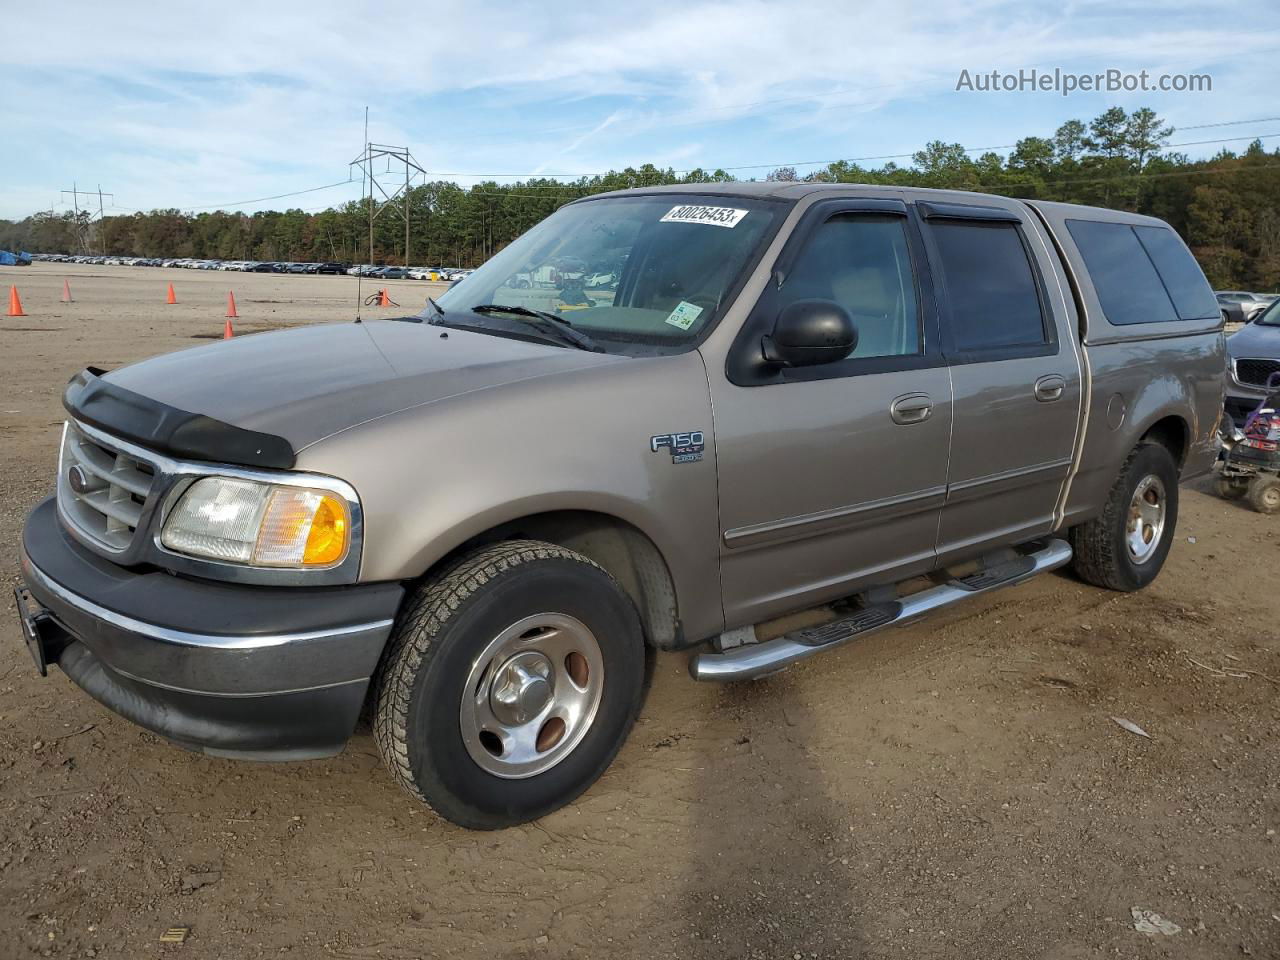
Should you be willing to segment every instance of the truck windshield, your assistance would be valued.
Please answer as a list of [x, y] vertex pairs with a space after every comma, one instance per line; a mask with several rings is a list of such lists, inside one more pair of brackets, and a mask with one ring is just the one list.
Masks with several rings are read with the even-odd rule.
[[423, 318], [509, 332], [513, 327], [493, 305], [509, 306], [558, 315], [609, 353], [644, 355], [685, 351], [719, 316], [744, 270], [755, 258], [789, 204], [751, 198], [683, 194], [626, 195], [566, 205], [513, 242], [476, 271], [436, 299], [445, 316], [424, 310]]

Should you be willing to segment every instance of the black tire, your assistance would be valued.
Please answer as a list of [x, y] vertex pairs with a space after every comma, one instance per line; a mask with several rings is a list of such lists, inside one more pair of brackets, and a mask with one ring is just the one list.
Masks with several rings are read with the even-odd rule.
[[[1096, 586], [1126, 592], [1141, 589], [1151, 583], [1160, 572], [1174, 539], [1178, 510], [1177, 468], [1167, 448], [1157, 443], [1141, 443], [1134, 449], [1126, 460], [1109, 495], [1101, 515], [1070, 530], [1069, 539], [1074, 551], [1073, 568], [1081, 579]], [[1149, 476], [1158, 477], [1165, 491], [1165, 519], [1159, 542], [1145, 562], [1137, 563], [1131, 556], [1126, 540], [1131, 503], [1140, 483]]]
[[1231, 477], [1217, 476], [1215, 480], [1215, 489], [1219, 497], [1229, 500], [1238, 500], [1244, 497], [1248, 491], [1250, 485], [1248, 480]]
[[1272, 474], [1259, 474], [1249, 484], [1247, 490], [1247, 496], [1251, 507], [1256, 511], [1263, 514], [1270, 515], [1280, 512], [1280, 478]]
[[[609, 574], [588, 558], [553, 544], [529, 540], [504, 542], [479, 548], [419, 585], [404, 602], [377, 678], [374, 735], [384, 761], [402, 786], [446, 819], [468, 828], [496, 829], [534, 820], [572, 801], [594, 783], [614, 759], [635, 721], [646, 689], [649, 657], [634, 604]], [[578, 619], [593, 632], [602, 654], [604, 686], [596, 713], [580, 742], [551, 769], [523, 779], [506, 779], [484, 770], [471, 756], [463, 739], [460, 711], [464, 686], [475, 660], [494, 637], [524, 617], [553, 612]]]

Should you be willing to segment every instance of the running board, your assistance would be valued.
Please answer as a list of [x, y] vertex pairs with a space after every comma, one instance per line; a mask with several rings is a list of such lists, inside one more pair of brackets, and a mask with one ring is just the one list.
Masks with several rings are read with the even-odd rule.
[[1061, 567], [1071, 560], [1073, 550], [1065, 540], [1051, 539], [1036, 550], [1017, 559], [959, 579], [953, 579], [890, 603], [878, 604], [860, 610], [848, 617], [815, 627], [807, 628], [763, 642], [746, 644], [718, 653], [698, 653], [689, 662], [690, 673], [695, 680], [721, 682], [760, 678], [779, 671], [810, 656], [892, 625], [900, 625], [975, 595], [1023, 582], [1040, 573]]

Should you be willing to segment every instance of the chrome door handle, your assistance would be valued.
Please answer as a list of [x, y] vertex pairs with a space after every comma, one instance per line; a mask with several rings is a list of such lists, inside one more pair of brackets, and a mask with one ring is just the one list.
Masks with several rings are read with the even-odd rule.
[[890, 414], [894, 422], [903, 425], [908, 425], [923, 422], [931, 416], [933, 405], [931, 398], [927, 394], [917, 393], [902, 396], [895, 399], [890, 406]]
[[1037, 400], [1041, 402], [1052, 402], [1061, 398], [1065, 390], [1066, 382], [1064, 377], [1057, 375], [1048, 375], [1037, 380], [1034, 386], [1034, 393]]

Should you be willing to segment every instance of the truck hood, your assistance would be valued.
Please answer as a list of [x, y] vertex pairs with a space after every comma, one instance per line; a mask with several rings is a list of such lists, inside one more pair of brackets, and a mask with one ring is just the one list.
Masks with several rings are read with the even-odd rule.
[[608, 363], [625, 362], [626, 358], [414, 323], [375, 320], [356, 324], [329, 324], [241, 337], [163, 355], [103, 375], [104, 381], [178, 409], [285, 439], [297, 451], [343, 429], [405, 409], [504, 384]]

